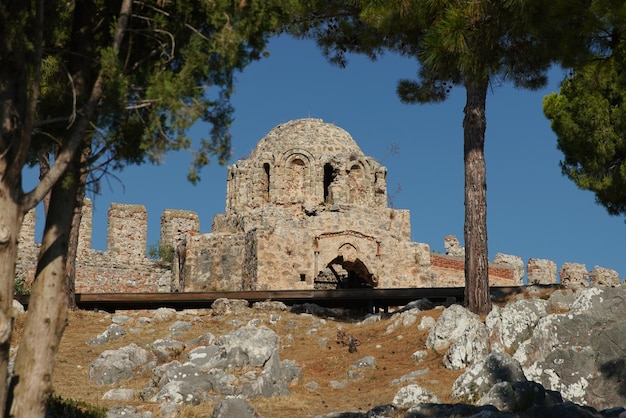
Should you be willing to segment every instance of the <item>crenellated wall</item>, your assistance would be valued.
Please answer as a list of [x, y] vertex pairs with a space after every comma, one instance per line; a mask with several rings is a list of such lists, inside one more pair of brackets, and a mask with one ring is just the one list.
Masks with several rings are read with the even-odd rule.
[[[91, 201], [86, 198], [82, 210], [82, 217], [76, 264], [76, 293], [161, 292], [176, 291], [180, 289], [177, 280], [177, 270], [169, 263], [147, 258], [147, 238], [148, 218], [146, 209], [143, 205], [112, 204], [108, 210], [107, 251], [100, 251], [92, 249], [92, 218], [93, 210]], [[199, 231], [198, 215], [190, 211], [165, 210], [161, 218], [161, 240], [165, 245], [176, 246]], [[36, 215], [34, 210], [26, 215], [20, 232], [18, 262], [18, 274], [23, 274], [28, 281], [33, 279], [40, 245], [35, 242]]]
[[[199, 291], [257, 289], [258, 270], [282, 271], [280, 264], [287, 264], [296, 272], [290, 277], [275, 277], [278, 287], [288, 289], [305, 288], [311, 284], [313, 274], [319, 266], [301, 261], [307, 259], [298, 255], [302, 251], [311, 251], [319, 264], [326, 264], [329, 258], [336, 256], [334, 247], [341, 246], [342, 256], [349, 260], [354, 249], [350, 246], [342, 247], [346, 239], [354, 241], [354, 245], [361, 248], [372, 247], [367, 253], [375, 255], [373, 259], [364, 259], [372, 268], [384, 287], [431, 287], [464, 286], [464, 261], [463, 250], [451, 235], [445, 238], [444, 243], [452, 242], [447, 254], [433, 253], [425, 243], [403, 242], [403, 248], [386, 247], [370, 237], [348, 231], [337, 234], [321, 234], [308, 244], [274, 236], [263, 230], [250, 231], [246, 235], [230, 234], [236, 226], [220, 223], [220, 215], [213, 222], [219, 233], [200, 234], [200, 221], [198, 215], [191, 211], [167, 209], [161, 215], [161, 246], [171, 246], [175, 251], [174, 261], [170, 263], [150, 259], [146, 256], [148, 217], [145, 207], [140, 205], [112, 204], [108, 212], [107, 251], [92, 250], [92, 203], [87, 198], [84, 203], [77, 263], [76, 292], [81, 293]], [[572, 286], [614, 286], [620, 282], [618, 272], [597, 266], [589, 272], [584, 264], [564, 263], [558, 271], [555, 261], [533, 258], [529, 259], [525, 267], [521, 257], [498, 253], [489, 267], [490, 285], [495, 286], [508, 286], [526, 283], [551, 284], [560, 283]], [[18, 272], [22, 272], [28, 280], [33, 278], [39, 246], [35, 241], [36, 220], [35, 211], [27, 213], [22, 225], [19, 242]], [[384, 266], [376, 260], [376, 255], [385, 251], [398, 252], [414, 255], [397, 261], [393, 266]], [[384, 270], [389, 267], [403, 273], [392, 280], [385, 278]], [[274, 253], [278, 254], [292, 252], [294, 257], [288, 259], [272, 257]], [[402, 231], [401, 225], [409, 220], [395, 219]], [[211, 252], [212, 247], [224, 250]]]

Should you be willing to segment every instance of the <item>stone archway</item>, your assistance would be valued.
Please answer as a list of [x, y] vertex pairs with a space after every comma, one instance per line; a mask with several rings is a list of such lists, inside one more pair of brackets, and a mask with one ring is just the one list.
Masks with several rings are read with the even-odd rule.
[[339, 255], [327, 264], [318, 274], [314, 281], [314, 288], [320, 290], [324, 290], [354, 288], [375, 287], [377, 283], [374, 276], [363, 262], [358, 257], [356, 248], [350, 244], [343, 244], [339, 250]]

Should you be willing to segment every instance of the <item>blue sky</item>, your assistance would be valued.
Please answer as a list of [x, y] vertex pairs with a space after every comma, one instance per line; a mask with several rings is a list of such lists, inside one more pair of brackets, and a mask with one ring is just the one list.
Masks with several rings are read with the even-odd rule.
[[[412, 241], [428, 243], [433, 251], [444, 252], [444, 235], [456, 235], [463, 244], [464, 213], [463, 136], [462, 125], [465, 91], [456, 87], [446, 102], [432, 105], [407, 105], [400, 103], [395, 92], [397, 79], [414, 77], [417, 71], [416, 61], [387, 54], [374, 63], [361, 56], [351, 56], [347, 68], [341, 69], [329, 64], [312, 42], [280, 37], [271, 41], [268, 47], [270, 57], [254, 63], [237, 76], [234, 98], [235, 121], [232, 127], [233, 162], [249, 155], [258, 141], [277, 125], [293, 119], [311, 117], [333, 123], [349, 132], [366, 155], [373, 157], [388, 168], [388, 192], [395, 208], [411, 210]], [[549, 87], [536, 92], [517, 90], [509, 85], [494, 85], [487, 98], [487, 130], [486, 137], [488, 246], [490, 261], [497, 252], [521, 256], [526, 265], [529, 258], [551, 259], [560, 268], [563, 262], [583, 263], [589, 272], [597, 265], [617, 270], [623, 279], [626, 275], [626, 259], [624, 255], [624, 219], [609, 216], [604, 208], [594, 203], [594, 194], [581, 190], [561, 174], [558, 162], [563, 157], [556, 147], [556, 138], [542, 112], [541, 100], [545, 94], [558, 90], [562, 72], [554, 70]], [[93, 247], [106, 250], [106, 215], [111, 202], [146, 205], [148, 213], [148, 244], [155, 244], [159, 239], [161, 214], [165, 208], [195, 210], [201, 219], [201, 232], [210, 232], [213, 215], [225, 212], [226, 167], [213, 162], [201, 172], [202, 181], [195, 187], [185, 180], [191, 156], [187, 152], [169, 153], [161, 166], [130, 167], [118, 174], [121, 183], [114, 179], [102, 183], [102, 194], [94, 197]], [[208, 126], [199, 124], [190, 131], [193, 137], [207, 136]]]

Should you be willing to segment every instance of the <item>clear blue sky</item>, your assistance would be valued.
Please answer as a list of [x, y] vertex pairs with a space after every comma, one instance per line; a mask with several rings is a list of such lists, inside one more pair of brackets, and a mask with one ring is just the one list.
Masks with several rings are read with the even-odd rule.
[[[466, 91], [456, 87], [445, 104], [407, 105], [401, 103], [394, 92], [399, 78], [413, 78], [417, 71], [416, 61], [385, 54], [377, 63], [355, 55], [344, 70], [330, 65], [312, 42], [280, 37], [269, 43], [270, 57], [254, 63], [238, 75], [233, 100], [236, 118], [232, 128], [233, 162], [250, 154], [256, 143], [278, 124], [297, 118], [314, 117], [335, 124], [349, 132], [366, 155], [373, 157], [388, 168], [388, 192], [393, 198], [394, 208], [411, 210], [412, 240], [429, 244], [433, 251], [444, 252], [444, 235], [456, 235], [463, 245], [464, 202], [463, 145], [462, 122]], [[575, 184], [561, 175], [558, 163], [562, 156], [556, 147], [556, 138], [542, 112], [541, 100], [545, 94], [558, 90], [562, 72], [555, 71], [548, 88], [535, 92], [517, 90], [509, 85], [494, 85], [487, 99], [487, 132], [486, 137], [488, 246], [490, 261], [497, 252], [521, 256], [526, 265], [529, 258], [551, 259], [560, 268], [563, 262], [584, 263], [589, 271], [596, 265], [617, 270], [623, 279], [626, 275], [626, 259], [624, 255], [625, 219], [609, 216], [603, 207], [596, 205], [592, 192], [579, 190]], [[146, 205], [148, 213], [148, 244], [159, 241], [161, 212], [166, 208], [194, 210], [201, 218], [201, 232], [210, 233], [213, 215], [225, 212], [226, 168], [214, 162], [201, 172], [202, 180], [196, 187], [185, 180], [191, 156], [185, 152], [169, 154], [160, 166], [131, 167], [118, 174], [123, 184], [113, 179], [102, 184], [102, 194], [94, 198], [93, 244], [95, 249], [106, 250], [106, 215], [111, 202]], [[194, 137], [206, 136], [209, 127], [200, 124], [191, 130]], [[391, 153], [392, 146], [398, 147], [398, 153]]]

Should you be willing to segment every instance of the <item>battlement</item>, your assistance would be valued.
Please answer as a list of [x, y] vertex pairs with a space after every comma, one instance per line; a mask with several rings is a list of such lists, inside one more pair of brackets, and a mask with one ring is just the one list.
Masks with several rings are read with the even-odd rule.
[[[122, 292], [172, 292], [173, 275], [171, 265], [164, 265], [162, 260], [150, 260], [147, 255], [147, 241], [148, 215], [145, 206], [113, 203], [108, 210], [107, 237], [106, 251], [97, 251], [92, 248], [93, 220], [93, 207], [90, 199], [85, 199], [82, 210], [82, 217], [78, 243], [77, 260], [76, 292], [81, 293]], [[175, 247], [188, 237], [197, 234], [200, 228], [198, 215], [192, 211], [166, 209], [161, 216], [161, 245]], [[19, 240], [18, 274], [23, 274], [27, 280], [33, 280], [40, 246], [35, 240], [36, 226], [36, 213], [33, 209], [25, 217], [21, 228]]]
[[[108, 211], [106, 252], [120, 261], [135, 261], [147, 258], [147, 246], [148, 215], [145, 206], [128, 204], [112, 203]], [[165, 244], [174, 245], [184, 236], [198, 234], [200, 226], [199, 218], [196, 212], [183, 210], [165, 209], [161, 216], [161, 232], [160, 241]], [[85, 199], [82, 210], [82, 217], [79, 236], [78, 251], [79, 256], [93, 250], [92, 246], [93, 224], [93, 206], [90, 199]], [[25, 217], [20, 232], [19, 244], [22, 249], [31, 249], [39, 246], [35, 243], [36, 220], [35, 210], [31, 210]]]
[[[194, 271], [194, 265], [203, 262], [193, 257], [184, 255], [187, 243], [193, 241], [196, 246], [212, 247], [229, 242], [231, 260], [217, 259], [213, 262], [227, 277], [230, 264], [240, 270], [244, 264], [246, 269], [257, 268], [260, 263], [257, 259], [238, 260], [238, 257], [251, 257], [244, 247], [245, 239], [228, 240], [225, 234], [199, 234], [200, 222], [198, 215], [192, 211], [167, 209], [161, 214], [160, 244], [175, 249], [174, 259], [172, 263], [149, 259], [147, 255], [148, 215], [145, 206], [113, 203], [108, 210], [107, 242], [106, 251], [97, 251], [92, 248], [92, 202], [86, 198], [84, 205], [78, 248], [76, 290], [80, 293], [121, 292], [164, 292], [206, 289], [206, 283], [198, 284], [212, 279], [200, 274], [184, 279], [183, 266], [188, 273]], [[572, 286], [602, 285], [610, 287], [621, 282], [616, 271], [596, 266], [589, 273], [584, 264], [564, 263], [558, 273], [556, 263], [550, 260], [531, 258], [525, 265], [520, 256], [497, 254], [489, 267], [490, 285], [551, 284], [560, 283]], [[433, 253], [427, 244], [412, 243], [415, 255], [413, 277], [406, 280], [416, 286], [442, 287], [447, 286], [464, 286], [464, 256], [453, 236], [448, 236], [444, 238], [447, 248], [447, 254]], [[33, 279], [39, 247], [35, 241], [36, 219], [35, 211], [31, 211], [26, 215], [20, 231], [18, 269], [28, 279]], [[212, 285], [222, 290], [239, 290], [243, 283], [238, 275], [233, 280], [228, 277], [219, 278], [219, 285]], [[403, 287], [407, 284], [392, 283], [387, 287]], [[292, 283], [300, 282], [301, 275]], [[285, 287], [289, 288], [290, 282], [286, 281]]]

